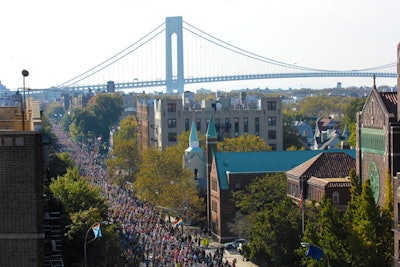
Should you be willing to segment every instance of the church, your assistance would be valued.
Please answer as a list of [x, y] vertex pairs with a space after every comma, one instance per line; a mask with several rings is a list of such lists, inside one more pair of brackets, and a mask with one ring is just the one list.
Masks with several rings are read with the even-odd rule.
[[[399, 104], [400, 92], [379, 92], [376, 87], [374, 78], [374, 85], [362, 111], [357, 114], [357, 122], [356, 169], [362, 183], [368, 179], [370, 180], [375, 202], [382, 207], [385, 203], [386, 191], [386, 185], [385, 181], [389, 176], [393, 184], [394, 205], [394, 223], [393, 227], [394, 237], [394, 266], [400, 266], [400, 219], [399, 215], [400, 205], [400, 111]], [[397, 89], [400, 85], [400, 43], [397, 48]]]

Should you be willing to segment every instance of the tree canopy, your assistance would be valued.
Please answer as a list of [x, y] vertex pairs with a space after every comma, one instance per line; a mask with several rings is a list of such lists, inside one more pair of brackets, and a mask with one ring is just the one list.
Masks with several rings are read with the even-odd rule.
[[[67, 231], [65, 232], [63, 258], [67, 266], [72, 266], [78, 264], [82, 264], [82, 254], [86, 233], [95, 222], [107, 221], [107, 206], [105, 200], [101, 197], [99, 189], [90, 186], [79, 174], [78, 170], [75, 166], [74, 168], [68, 168], [66, 174], [57, 178], [53, 178], [49, 188], [54, 198], [60, 200], [63, 208], [63, 219], [62, 223]], [[114, 266], [122, 263], [120, 258], [121, 252], [118, 241], [117, 226], [111, 225], [106, 227], [102, 226], [102, 234], [105, 238], [101, 241], [103, 245], [96, 245], [95, 241], [88, 246], [87, 261], [90, 266]]]
[[133, 182], [135, 178], [139, 168], [141, 155], [139, 152], [139, 147], [137, 137], [138, 125], [136, 119], [132, 116], [128, 116], [120, 122], [120, 126], [113, 136], [113, 147], [110, 153], [106, 162], [108, 172], [114, 180], [119, 184], [126, 182]]
[[238, 137], [234, 138], [226, 138], [222, 141], [217, 143], [217, 150], [220, 151], [240, 152], [261, 151], [266, 151], [271, 150], [271, 148], [261, 137], [254, 135], [239, 135]]

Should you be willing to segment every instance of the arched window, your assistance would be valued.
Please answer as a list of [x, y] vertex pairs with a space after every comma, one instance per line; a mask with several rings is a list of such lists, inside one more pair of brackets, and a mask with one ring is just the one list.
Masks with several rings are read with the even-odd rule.
[[337, 205], [338, 203], [339, 205], [339, 192], [335, 191], [333, 194], [332, 199], [332, 203]]

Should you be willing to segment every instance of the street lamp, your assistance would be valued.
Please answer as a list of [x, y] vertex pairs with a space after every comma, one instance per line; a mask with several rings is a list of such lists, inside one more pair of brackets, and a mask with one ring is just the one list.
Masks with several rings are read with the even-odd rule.
[[[86, 233], [85, 237], [84, 246], [84, 267], [88, 266], [87, 265], [87, 252], [86, 248], [87, 244], [91, 243], [93, 241], [98, 237], [101, 237], [100, 224], [107, 225], [110, 223], [107, 221], [100, 221], [102, 222], [97, 222], [90, 226]], [[99, 230], [98, 235], [95, 234], [94, 238], [89, 241], [87, 241], [87, 238], [90, 231], [91, 230], [96, 228], [97, 225], [99, 227], [98, 232]]]
[[26, 69], [22, 70], [23, 80], [23, 104], [21, 105], [22, 113], [22, 130], [25, 131], [25, 107], [26, 103], [25, 94], [25, 77], [29, 76], [29, 73]]

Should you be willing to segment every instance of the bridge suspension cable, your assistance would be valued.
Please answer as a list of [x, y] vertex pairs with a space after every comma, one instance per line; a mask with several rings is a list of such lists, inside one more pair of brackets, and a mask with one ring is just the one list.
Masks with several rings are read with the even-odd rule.
[[[184, 21], [184, 23], [196, 30], [202, 34], [197, 33], [189, 28], [183, 27], [184, 29], [201, 38], [207, 41], [238, 54], [263, 62], [268, 63], [279, 66], [288, 68], [306, 71], [323, 72], [346, 72], [350, 70], [333, 70], [319, 69], [308, 67], [287, 63], [269, 58], [253, 53], [226, 42], [214, 36], [209, 34], [194, 26]], [[380, 66], [367, 68], [365, 69], [353, 70], [351, 71], [363, 72], [388, 68], [396, 66], [396, 62]], [[209, 38], [204, 37], [208, 36]], [[200, 34], [206, 35], [204, 36]]]
[[[161, 27], [165, 26], [165, 22], [158, 26], [150, 32], [135, 42], [116, 54], [100, 63], [81, 74], [57, 86], [58, 87], [67, 87], [79, 82], [101, 71], [125, 57], [138, 49], [152, 40], [165, 31], [165, 27], [160, 30]], [[142, 43], [134, 49], [127, 52], [125, 51], [130, 49], [156, 32], [158, 29], [158, 32], [149, 39]], [[118, 57], [118, 56], [122, 54], [122, 56]], [[113, 59], [119, 57], [114, 60]], [[125, 52], [127, 53], [123, 54]]]

